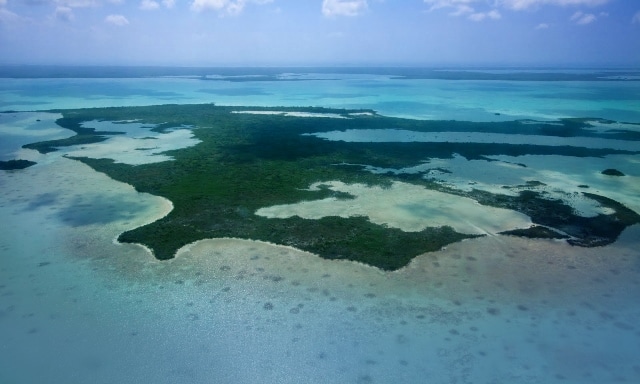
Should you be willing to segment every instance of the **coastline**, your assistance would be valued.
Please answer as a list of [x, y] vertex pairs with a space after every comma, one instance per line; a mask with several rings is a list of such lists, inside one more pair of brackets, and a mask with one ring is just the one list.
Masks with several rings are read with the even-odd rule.
[[[428, 122], [390, 118], [378, 114], [362, 116], [349, 109], [293, 108], [289, 117], [287, 108], [221, 107], [210, 105], [166, 105], [152, 107], [64, 110], [58, 123], [78, 133], [69, 139], [27, 145], [46, 153], [60, 148], [64, 154], [140, 191], [167, 198], [171, 208], [159, 218], [117, 235], [117, 242], [143, 244], [158, 260], [172, 259], [181, 248], [202, 238], [243, 238], [293, 246], [328, 259], [346, 259], [363, 262], [387, 270], [399, 269], [421, 253], [432, 252], [459, 240], [489, 233], [504, 233], [529, 237], [557, 237], [566, 232], [573, 244], [589, 247], [611, 243], [625, 227], [639, 221], [640, 217], [620, 203], [583, 190], [584, 183], [565, 192], [554, 192], [555, 186], [545, 186], [549, 171], [529, 172], [534, 179], [522, 178], [523, 171], [514, 166], [516, 157], [540, 152], [539, 146], [507, 145], [503, 143], [448, 143], [439, 139], [432, 143], [397, 142], [386, 139], [381, 142], [334, 142], [315, 137], [311, 132], [336, 132], [335, 127], [343, 127], [345, 132], [370, 132], [369, 126], [395, 125], [418, 132], [431, 132], [437, 136], [443, 128], [468, 136], [477, 130], [488, 129], [508, 137], [510, 124], [487, 125], [469, 122]], [[555, 139], [551, 130], [608, 142], [610, 135], [601, 125], [593, 132], [588, 119], [569, 119], [550, 125], [540, 122], [513, 122], [530, 137]], [[448, 164], [464, 157], [474, 160], [480, 168], [483, 162], [498, 163], [492, 173], [509, 175], [506, 181], [494, 185], [470, 181], [457, 187], [446, 180]], [[575, 148], [560, 147], [551, 150], [559, 156], [597, 156], [618, 154], [619, 149]], [[501, 213], [504, 224], [490, 222], [480, 214], [481, 208], [488, 212]], [[398, 184], [413, 188], [410, 199], [402, 199], [387, 188], [399, 192]], [[373, 194], [390, 203], [381, 213], [374, 198], [363, 198]], [[435, 148], [441, 152], [426, 160], [418, 153]], [[152, 140], [165, 143], [166, 148], [149, 150]], [[429, 163], [439, 160], [441, 164], [432, 178]], [[638, 176], [632, 173], [619, 183], [632, 183]], [[183, 140], [176, 144], [168, 143], [178, 132]], [[213, 117], [217, 120], [214, 128], [203, 124]], [[460, 209], [450, 199], [465, 203], [468, 208]], [[133, 133], [126, 135], [127, 125], [134, 122]], [[327, 119], [326, 116], [351, 116], [347, 119]], [[572, 189], [582, 194], [580, 198], [569, 196]], [[525, 157], [529, 162], [545, 156]], [[367, 151], [364, 157], [353, 150]], [[528, 165], [517, 163], [518, 167], [526, 169]], [[350, 235], [339, 227], [349, 228]], [[75, 145], [78, 140], [89, 144]], [[151, 138], [143, 129], [150, 129]], [[557, 230], [542, 230], [540, 226]]]

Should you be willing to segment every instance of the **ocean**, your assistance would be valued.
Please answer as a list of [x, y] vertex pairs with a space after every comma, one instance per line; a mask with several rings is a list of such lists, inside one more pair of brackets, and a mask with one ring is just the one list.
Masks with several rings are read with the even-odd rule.
[[[637, 70], [557, 69], [282, 68], [126, 68], [4, 67], [0, 75], [0, 160], [24, 159], [38, 163], [22, 170], [0, 171], [0, 383], [591, 383], [636, 382], [640, 380], [640, 224], [627, 227], [612, 245], [582, 248], [557, 239], [535, 239], [495, 234], [466, 240], [417, 257], [407, 266], [391, 273], [356, 262], [326, 259], [286, 246], [242, 239], [205, 239], [182, 248], [174, 259], [158, 262], [143, 245], [117, 243], [118, 234], [160, 219], [173, 209], [170, 200], [140, 192], [64, 155], [113, 156], [124, 144], [69, 149], [43, 154], [21, 147], [26, 144], [72, 136], [72, 132], [54, 124], [61, 115], [53, 109], [211, 103], [232, 106], [371, 109], [384, 116], [426, 120], [483, 122], [536, 121], [552, 126], [565, 118], [589, 119], [594, 137], [534, 137], [530, 144], [625, 150], [629, 153], [579, 157], [555, 154], [497, 155], [478, 160], [461, 157], [430, 159], [429, 168], [448, 170], [436, 176], [448, 186], [498, 193], [525, 180], [541, 181], [547, 197], [564, 201], [587, 218], [607, 213], [606, 208], [580, 197], [584, 185], [640, 214], [640, 90]], [[473, 135], [449, 133], [446, 139], [379, 130], [350, 135], [348, 131], [318, 133], [328, 140], [363, 141], [523, 142], [518, 135], [477, 132]], [[379, 193], [386, 202], [400, 196], [403, 202], [420, 194], [399, 185], [397, 193], [357, 189], [356, 212], [392, 224], [429, 220], [434, 211], [396, 217], [366, 197]], [[503, 217], [433, 192], [420, 197], [420, 205], [437, 202], [476, 229], [481, 218]], [[185, 129], [156, 137], [162, 151], [196, 145]], [[327, 207], [303, 205], [264, 208], [272, 214], [316, 215]], [[626, 176], [613, 178], [594, 171], [614, 168]], [[147, 135], [144, 126], [136, 125], [129, 135], [134, 139]], [[418, 172], [424, 164], [391, 172]], [[525, 218], [506, 215], [506, 221], [526, 222]], [[456, 218], [444, 217], [445, 222], [455, 226]], [[391, 171], [370, 166], [371, 173]], [[138, 164], [145, 160], [117, 157]]]

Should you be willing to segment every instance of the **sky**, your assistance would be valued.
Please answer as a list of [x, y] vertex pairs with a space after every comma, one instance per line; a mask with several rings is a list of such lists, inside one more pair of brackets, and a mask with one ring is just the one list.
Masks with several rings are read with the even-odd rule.
[[115, 65], [223, 66], [372, 65], [467, 66], [482, 65], [511, 66], [620, 66], [640, 68], [640, 0], [0, 0], [0, 64]]

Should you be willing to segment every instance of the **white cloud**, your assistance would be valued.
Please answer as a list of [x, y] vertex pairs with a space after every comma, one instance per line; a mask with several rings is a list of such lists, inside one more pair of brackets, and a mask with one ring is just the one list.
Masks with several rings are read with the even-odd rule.
[[234, 15], [240, 14], [243, 11], [246, 4], [244, 1], [236, 1], [234, 2], [229, 2], [226, 9], [229, 14]]
[[541, 23], [539, 24], [534, 28], [537, 30], [548, 29], [549, 27], [549, 25], [545, 23]]
[[336, 16], [356, 16], [368, 9], [368, 5], [366, 0], [323, 0], [322, 9], [322, 14], [329, 17]]
[[489, 18], [494, 19], [496, 20], [501, 18], [501, 14], [496, 10], [493, 10], [489, 12], [488, 11], [487, 15]]
[[15, 13], [3, 8], [0, 8], [0, 24], [18, 22], [22, 20], [24, 19]]
[[499, 0], [500, 3], [509, 8], [516, 10], [522, 10], [526, 9], [540, 6], [544, 5], [567, 6], [597, 6], [605, 4], [610, 2], [613, 0]]
[[496, 10], [493, 10], [488, 12], [484, 12], [474, 13], [468, 16], [470, 20], [478, 22], [487, 19], [497, 20], [501, 18], [501, 14]]
[[[198, 12], [209, 11], [225, 12], [232, 15], [236, 15], [242, 12], [248, 3], [252, 3], [260, 5], [272, 2], [274, 0], [193, 0], [190, 7], [194, 11]], [[165, 3], [173, 3], [173, 0], [164, 0]]]
[[59, 6], [71, 8], [81, 8], [92, 7], [100, 5], [98, 1], [94, 0], [55, 0], [55, 3], [59, 5]]
[[453, 8], [457, 10], [452, 13], [457, 16], [470, 12], [465, 12], [475, 3], [481, 5], [493, 2], [493, 6], [500, 6], [515, 10], [523, 10], [537, 7], [545, 5], [558, 6], [587, 6], [592, 7], [602, 5], [610, 2], [614, 0], [496, 0], [492, 2], [485, 0], [423, 0], [426, 4], [431, 5], [429, 10], [431, 11], [443, 8]]
[[454, 10], [448, 14], [451, 16], [457, 17], [460, 16], [469, 15], [468, 18], [475, 21], [479, 21], [487, 17], [482, 13], [476, 13], [475, 9], [468, 4], [476, 2], [478, 0], [422, 0], [427, 4], [431, 5], [428, 11], [434, 11], [439, 9], [448, 8], [453, 8]]
[[[160, 8], [160, 3], [159, 1], [151, 0], [142, 0], [140, 4], [139, 8], [143, 10], [155, 10]], [[164, 7], [169, 9], [174, 7], [175, 3], [175, 0], [162, 0], [161, 2]]]
[[3, 6], [7, 4], [7, 0], [0, 0], [0, 6]]
[[[75, 8], [79, 8], [96, 7], [101, 5], [106, 2], [116, 4], [120, 4], [124, 2], [124, 0], [12, 0], [15, 2], [20, 2], [24, 4], [32, 6], [49, 5], [54, 5], [58, 7]], [[0, 5], [8, 3], [8, 0], [0, 0]]]
[[71, 8], [62, 6], [58, 6], [55, 11], [54, 15], [56, 19], [62, 21], [66, 22], [70, 22], [74, 20], [74, 16], [73, 11]]
[[591, 23], [595, 21], [597, 18], [594, 14], [586, 14], [581, 11], [577, 11], [571, 16], [570, 20], [575, 22], [576, 24], [581, 25], [586, 25]]
[[105, 22], [117, 26], [124, 26], [129, 24], [128, 20], [125, 16], [117, 14], [111, 14], [113, 15], [109, 15], [105, 18]]
[[142, 0], [139, 7], [143, 10], [153, 10], [158, 9], [160, 5], [159, 4], [158, 2], [151, 0]]
[[471, 13], [475, 12], [473, 11], [475, 10], [471, 7], [465, 4], [456, 6], [456, 10], [452, 12], [448, 15], [455, 16], [459, 16]]
[[632, 18], [632, 23], [636, 24], [640, 24], [640, 11], [637, 11]]
[[468, 4], [476, 2], [478, 0], [424, 0], [425, 3], [431, 5], [430, 10], [434, 10], [444, 8], [454, 8], [459, 9], [460, 7], [464, 7], [469, 8]]
[[210, 10], [219, 11], [224, 9], [229, 6], [232, 1], [226, 0], [194, 0], [191, 5], [191, 9], [198, 12]]
[[592, 14], [586, 14], [577, 21], [578, 24], [583, 25], [589, 24], [596, 20], [596, 16]]

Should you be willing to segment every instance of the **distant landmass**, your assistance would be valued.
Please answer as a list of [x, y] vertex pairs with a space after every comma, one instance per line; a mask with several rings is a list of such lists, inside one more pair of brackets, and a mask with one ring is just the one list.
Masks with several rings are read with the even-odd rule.
[[397, 79], [481, 80], [526, 81], [640, 81], [638, 70], [634, 68], [621, 68], [586, 70], [548, 67], [548, 68], [517, 67], [509, 68], [477, 67], [469, 68], [459, 67], [449, 68], [400, 66], [396, 67], [380, 66], [281, 67], [181, 67], [159, 66], [73, 66], [51, 65], [0, 65], [0, 78], [141, 78], [164, 77], [190, 77], [213, 81], [299, 81], [301, 74], [347, 75], [364, 74], [387, 76]]

